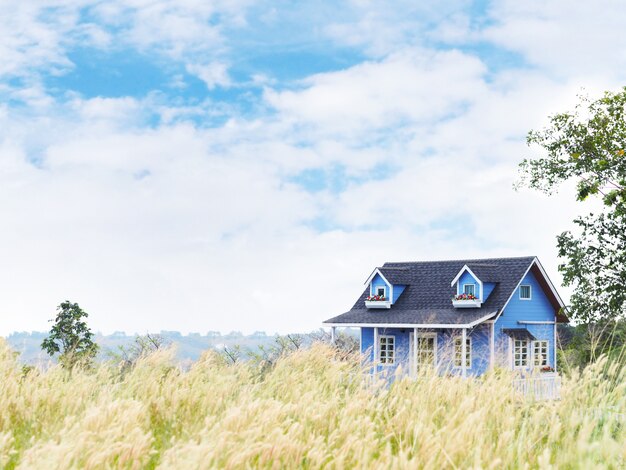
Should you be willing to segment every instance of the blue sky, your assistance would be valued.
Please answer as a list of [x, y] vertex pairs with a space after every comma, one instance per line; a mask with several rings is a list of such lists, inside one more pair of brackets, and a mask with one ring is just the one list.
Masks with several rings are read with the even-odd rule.
[[520, 159], [538, 154], [524, 145], [527, 131], [545, 125], [548, 115], [573, 107], [580, 92], [593, 96], [624, 85], [626, 40], [621, 33], [626, 14], [618, 2], [513, 1], [377, 2], [362, 0], [335, 2], [152, 0], [65, 0], [0, 4], [0, 210], [4, 222], [0, 237], [0, 285], [4, 286], [1, 335], [16, 330], [45, 330], [57, 304], [68, 298], [88, 310], [93, 328], [103, 331], [306, 331], [319, 327], [321, 321], [350, 308], [371, 268], [388, 261], [537, 254], [557, 283], [555, 235], [571, 227], [571, 219], [591, 206], [574, 202], [568, 187], [553, 197], [512, 189]]

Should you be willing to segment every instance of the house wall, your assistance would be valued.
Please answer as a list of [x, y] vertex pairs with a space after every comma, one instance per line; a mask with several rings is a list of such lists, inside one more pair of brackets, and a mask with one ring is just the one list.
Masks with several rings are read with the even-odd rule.
[[[472, 337], [472, 365], [467, 371], [467, 375], [481, 375], [489, 369], [489, 345], [490, 325], [482, 324], [468, 331], [468, 337]], [[440, 330], [418, 330], [418, 332], [437, 332], [437, 360], [438, 368], [441, 373], [461, 374], [461, 367], [454, 367], [454, 338], [462, 335], [461, 330], [438, 329]], [[405, 372], [410, 372], [410, 334], [414, 332], [412, 328], [401, 329], [380, 327], [378, 335], [394, 335], [396, 344], [396, 362], [393, 366], [383, 365], [378, 365], [377, 372], [395, 373], [400, 365]], [[361, 351], [366, 362], [372, 363], [374, 359], [374, 328], [361, 328]]]
[[468, 271], [464, 271], [457, 283], [457, 294], [463, 293], [464, 285], [467, 284], [474, 284], [475, 294], [476, 297], [479, 298], [481, 297], [480, 285], [477, 279], [472, 276]]
[[526, 328], [539, 340], [548, 340], [548, 364], [554, 368], [554, 331], [557, 325], [534, 325], [520, 324], [519, 321], [547, 321], [554, 322], [556, 318], [556, 313], [542, 288], [533, 274], [529, 272], [519, 285], [531, 285], [531, 300], [523, 300], [519, 298], [519, 286], [515, 291], [509, 303], [495, 325], [495, 335], [498, 365], [507, 368], [511, 367], [510, 337], [502, 332], [502, 328]]
[[[408, 372], [409, 358], [409, 329], [387, 328], [379, 327], [379, 336], [384, 335], [391, 335], [395, 337], [395, 350], [396, 360], [393, 365], [378, 365], [377, 370], [380, 372], [395, 373], [399, 366], [404, 370]], [[374, 363], [374, 328], [361, 328], [361, 352], [366, 362], [370, 363]]]
[[[467, 330], [467, 337], [471, 339], [471, 367], [467, 369], [467, 375], [480, 375], [485, 373], [489, 368], [490, 340], [490, 324], [482, 324]], [[454, 366], [454, 338], [462, 338], [462, 330], [450, 330], [439, 330], [440, 343], [439, 358], [438, 362], [441, 371], [459, 375], [462, 373], [462, 368]]]

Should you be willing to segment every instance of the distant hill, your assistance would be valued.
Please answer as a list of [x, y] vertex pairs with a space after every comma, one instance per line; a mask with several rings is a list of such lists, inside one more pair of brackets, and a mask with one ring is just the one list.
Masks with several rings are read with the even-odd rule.
[[[203, 335], [199, 333], [191, 333], [184, 335], [176, 331], [160, 331], [159, 335], [176, 347], [178, 359], [182, 361], [194, 361], [198, 359], [204, 350], [211, 349], [221, 350], [225, 347], [239, 346], [244, 350], [256, 351], [261, 346], [269, 346], [275, 342], [276, 335], [268, 335], [264, 332], [256, 332], [250, 335], [245, 335], [236, 331], [226, 334], [211, 331]], [[9, 335], [6, 339], [13, 349], [20, 354], [20, 361], [31, 365], [48, 363], [50, 359], [41, 349], [41, 343], [48, 333], [44, 332], [15, 332]], [[112, 352], [118, 351], [120, 346], [130, 346], [138, 335], [128, 335], [124, 332], [116, 332], [109, 335], [95, 334], [95, 341], [99, 344], [101, 349], [99, 359], [104, 360], [109, 358]], [[350, 334], [359, 334], [356, 330]]]

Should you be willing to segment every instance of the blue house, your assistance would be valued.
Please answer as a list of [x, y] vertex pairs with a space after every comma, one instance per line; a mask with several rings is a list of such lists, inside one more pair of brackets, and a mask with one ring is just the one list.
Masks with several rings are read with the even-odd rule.
[[360, 327], [361, 352], [378, 372], [396, 372], [400, 366], [404, 372], [415, 374], [422, 368], [435, 368], [442, 373], [465, 375], [479, 375], [494, 367], [526, 371], [537, 369], [550, 372], [557, 369], [556, 346], [557, 323], [568, 322], [563, 303], [537, 257], [481, 259], [442, 261], [387, 263], [373, 270], [365, 283], [366, 288], [351, 310], [324, 322], [334, 332], [337, 327]]

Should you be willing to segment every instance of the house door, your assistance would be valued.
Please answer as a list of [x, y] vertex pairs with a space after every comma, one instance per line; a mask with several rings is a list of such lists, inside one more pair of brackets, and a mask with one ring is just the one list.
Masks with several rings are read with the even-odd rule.
[[[410, 349], [411, 353], [409, 361], [411, 371], [420, 370], [423, 368], [435, 367], [437, 363], [437, 333], [417, 333], [417, 344], [414, 340], [414, 334], [410, 333]], [[415, 355], [417, 358], [417, 369], [415, 368], [414, 359]], [[416, 356], [415, 353], [415, 347], [417, 347]]]

